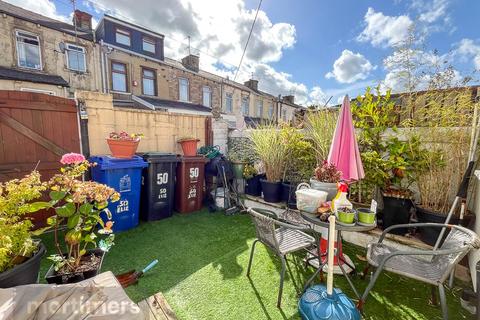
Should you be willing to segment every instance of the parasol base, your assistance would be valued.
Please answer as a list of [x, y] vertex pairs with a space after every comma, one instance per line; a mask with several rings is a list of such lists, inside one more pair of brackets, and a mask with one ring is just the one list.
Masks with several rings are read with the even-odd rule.
[[[341, 262], [343, 268], [348, 275], [350, 273], [355, 270], [353, 269], [349, 266], [354, 266], [354, 264], [347, 254], [343, 254], [341, 259], [340, 260], [340, 264]], [[317, 269], [319, 268], [319, 262], [318, 258], [314, 258], [314, 255], [311, 253], [307, 253], [307, 255], [306, 259], [308, 260], [308, 264]], [[343, 275], [343, 273], [339, 265], [338, 264], [334, 264], [334, 274]], [[326, 262], [327, 257], [322, 257], [322, 263], [324, 263], [322, 270], [325, 274], [328, 270], [328, 266]]]
[[360, 314], [354, 303], [339, 289], [335, 288], [334, 287], [332, 295], [328, 295], [326, 286], [322, 285], [316, 285], [306, 290], [300, 299], [298, 306], [300, 314], [303, 320], [317, 320], [321, 319], [340, 320], [360, 320], [361, 318]]

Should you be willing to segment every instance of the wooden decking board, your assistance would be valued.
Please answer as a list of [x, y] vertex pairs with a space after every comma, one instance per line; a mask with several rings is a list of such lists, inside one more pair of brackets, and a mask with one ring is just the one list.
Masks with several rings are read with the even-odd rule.
[[162, 293], [159, 292], [139, 302], [138, 305], [144, 313], [147, 320], [178, 320], [175, 314], [165, 299]]

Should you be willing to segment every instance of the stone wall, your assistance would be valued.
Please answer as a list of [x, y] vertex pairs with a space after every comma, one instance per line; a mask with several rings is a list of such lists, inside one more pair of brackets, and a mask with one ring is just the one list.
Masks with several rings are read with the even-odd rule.
[[76, 43], [76, 38], [72, 35], [51, 29], [26, 21], [6, 15], [0, 18], [0, 50], [2, 59], [0, 59], [0, 66], [22, 70], [18, 65], [18, 54], [16, 48], [16, 38], [15, 31], [20, 30], [25, 31], [38, 36], [40, 41], [40, 50], [41, 54], [42, 70], [37, 72], [50, 75], [56, 75], [60, 76], [70, 84], [70, 88], [66, 91], [62, 90], [52, 89], [53, 85], [35, 84], [28, 82], [22, 82], [13, 84], [3, 80], [0, 84], [0, 89], [11, 90], [13, 86], [16, 91], [20, 88], [30, 88], [43, 90], [54, 91], [56, 95], [63, 96], [73, 96], [74, 90], [81, 90], [98, 91], [100, 88], [100, 82], [99, 57], [96, 46], [93, 42], [78, 38], [78, 44], [86, 49], [86, 64], [87, 72], [81, 73], [69, 70], [67, 67], [66, 55], [60, 51], [59, 47], [60, 43]]
[[140, 142], [138, 152], [145, 152], [149, 151], [158, 152], [169, 152], [181, 154], [181, 149], [177, 141], [181, 136], [192, 136], [200, 139], [199, 146], [205, 145], [205, 121], [206, 117], [202, 116], [168, 113], [169, 112], [152, 111], [124, 108], [114, 108], [112, 102], [112, 96], [109, 94], [104, 94], [89, 92], [77, 92], [77, 99], [84, 99], [88, 116], [88, 124], [90, 151], [91, 155], [109, 154], [109, 150], [105, 140], [111, 131], [126, 131], [130, 133], [143, 133], [145, 137]]

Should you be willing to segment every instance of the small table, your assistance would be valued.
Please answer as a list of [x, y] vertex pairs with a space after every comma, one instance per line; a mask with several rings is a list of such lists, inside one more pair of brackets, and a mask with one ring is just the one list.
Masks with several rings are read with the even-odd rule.
[[[337, 242], [341, 243], [342, 239], [341, 234], [342, 231], [355, 232], [363, 232], [373, 230], [376, 226], [376, 220], [374, 225], [364, 226], [357, 224], [353, 226], [347, 226], [339, 224], [335, 224], [335, 230], [337, 234]], [[319, 231], [315, 229], [315, 226], [326, 228], [329, 229], [329, 222], [320, 220], [318, 215], [302, 211], [300, 211], [300, 214], [305, 221], [309, 222], [312, 226], [314, 231]], [[339, 261], [338, 265], [358, 299], [360, 299], [360, 296], [353, 283], [344, 268], [340, 262], [346, 263], [346, 264], [355, 271], [355, 267], [348, 264], [340, 255], [340, 250], [336, 250], [337, 259]], [[318, 248], [318, 252], [317, 256], [319, 260], [319, 266], [311, 278], [307, 282], [304, 287], [304, 292], [311, 283], [320, 272], [322, 272], [323, 266], [328, 262], [323, 262], [321, 257], [320, 248]], [[329, 242], [333, 239], [328, 239]]]

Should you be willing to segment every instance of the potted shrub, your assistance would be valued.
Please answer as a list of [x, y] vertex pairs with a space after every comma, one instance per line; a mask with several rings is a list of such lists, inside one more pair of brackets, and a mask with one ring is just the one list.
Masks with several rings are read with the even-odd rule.
[[316, 162], [315, 151], [311, 142], [307, 140], [305, 133], [291, 126], [284, 126], [282, 129], [282, 133], [286, 142], [287, 150], [285, 169], [282, 185], [282, 200], [286, 202], [287, 207], [295, 209], [296, 207], [296, 194], [295, 192], [299, 183], [304, 182], [308, 182]]
[[40, 175], [36, 170], [21, 179], [14, 179], [0, 184], [0, 288], [5, 288], [28, 284], [37, 283], [38, 279], [41, 258], [45, 253], [45, 247], [40, 241], [36, 241], [32, 237], [41, 233], [41, 230], [35, 232], [31, 231], [33, 225], [30, 219], [26, 218], [24, 215], [35, 212], [46, 207], [45, 203], [39, 203], [33, 204], [32, 201], [41, 197], [42, 193], [46, 188], [45, 184], [41, 182]]
[[265, 166], [266, 179], [261, 179], [260, 181], [262, 186], [263, 196], [264, 200], [268, 202], [277, 203], [281, 201], [281, 180], [284, 172], [285, 160], [287, 153], [286, 143], [282, 138], [281, 131], [275, 126], [270, 124], [268, 125], [264, 125], [252, 130], [250, 133], [250, 138], [252, 142], [253, 148], [256, 153]]
[[330, 201], [334, 198], [337, 193], [337, 184], [341, 177], [341, 172], [337, 170], [336, 166], [334, 164], [330, 164], [326, 161], [323, 161], [322, 164], [317, 167], [314, 172], [314, 177], [310, 179], [311, 188], [327, 192], [328, 194], [327, 200]]
[[[114, 236], [112, 232], [113, 221], [103, 222], [100, 216], [101, 211], [105, 211], [110, 220], [111, 215], [107, 208], [110, 201], [116, 201], [121, 197], [115, 190], [105, 185], [92, 181], [81, 181], [82, 176], [92, 165], [81, 154], [67, 154], [62, 157], [62, 162], [65, 166], [61, 168], [61, 173], [54, 175], [48, 182], [50, 200], [47, 205], [55, 210], [55, 214], [47, 220], [48, 225], [53, 228], [57, 253], [48, 257], [53, 263], [45, 277], [48, 283], [55, 283], [60, 284], [77, 282], [94, 276], [99, 272], [103, 259], [104, 253], [108, 251], [113, 244]], [[62, 238], [60, 232], [60, 226], [65, 226], [62, 230]], [[107, 236], [103, 239], [98, 239], [102, 234]], [[98, 224], [102, 229], [98, 230]]]
[[197, 147], [198, 143], [200, 140], [196, 138], [190, 136], [186, 136], [179, 139], [178, 138], [177, 144], [178, 142], [181, 146], [184, 156], [196, 156], [197, 154]]
[[257, 170], [253, 164], [246, 164], [243, 171], [243, 176], [245, 180], [245, 193], [249, 195], [256, 196], [256, 197], [261, 196], [261, 188], [260, 179], [265, 177], [263, 175], [259, 175]]
[[109, 147], [113, 157], [118, 158], [124, 159], [128, 159], [132, 158], [136, 151], [139, 143], [143, 135], [135, 133], [136, 134], [129, 134], [124, 131], [119, 133], [115, 132], [111, 132], [107, 139], [107, 143]]

